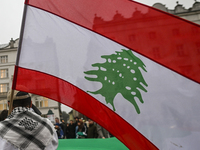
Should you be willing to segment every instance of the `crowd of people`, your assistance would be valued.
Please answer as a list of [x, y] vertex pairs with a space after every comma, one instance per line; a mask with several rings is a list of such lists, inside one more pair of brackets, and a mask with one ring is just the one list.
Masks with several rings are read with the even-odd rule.
[[[75, 122], [72, 120], [71, 119], [69, 123], [65, 123], [65, 122], [62, 118], [60, 123], [59, 121], [59, 118], [56, 117], [55, 120], [54, 128], [55, 128], [58, 138], [59, 139], [69, 139], [92, 138], [109, 138], [113, 136], [108, 132], [108, 131], [98, 124], [93, 121], [94, 120], [89, 119], [86, 121], [80, 118], [76, 117], [75, 118]], [[2, 121], [6, 119], [8, 115], [8, 110], [3, 110], [0, 115], [0, 121]]]
[[[92, 138], [103, 138], [103, 139], [112, 137], [112, 136], [108, 131], [98, 124], [93, 121], [94, 120], [89, 119], [86, 121], [80, 118], [76, 117], [75, 118], [75, 122], [72, 120], [71, 119], [69, 123], [65, 123], [65, 122], [62, 118], [60, 123], [59, 118], [56, 117], [55, 120], [54, 128], [55, 128], [58, 138], [59, 139], [69, 139]], [[8, 109], [7, 111], [6, 109], [2, 111], [0, 115], [0, 121], [2, 121], [6, 119], [8, 115]]]
[[75, 122], [72, 120], [71, 119], [69, 123], [65, 123], [62, 119], [60, 124], [58, 118], [55, 118], [55, 127], [57, 134], [60, 140], [61, 139], [72, 139], [93, 138], [109, 138], [113, 136], [105, 129], [98, 124], [93, 121], [94, 120], [89, 119], [86, 121], [80, 118], [76, 117], [75, 118]]

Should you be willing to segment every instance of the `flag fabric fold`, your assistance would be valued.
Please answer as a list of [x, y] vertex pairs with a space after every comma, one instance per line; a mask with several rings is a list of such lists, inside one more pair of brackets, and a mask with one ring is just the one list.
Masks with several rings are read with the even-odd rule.
[[189, 149], [198, 149], [200, 141], [199, 113], [200, 81], [199, 73], [200, 69], [200, 57], [199, 45], [200, 37], [198, 33], [200, 29], [197, 25], [163, 12], [136, 2], [125, 0], [89, 0], [85, 1], [77, 0], [62, 0], [58, 2], [51, 0], [29, 0], [25, 1], [26, 7], [25, 17], [18, 58], [16, 65], [13, 83], [13, 89], [22, 90], [47, 97], [67, 105], [89, 117], [107, 129], [130, 149], [174, 149], [178, 148]]

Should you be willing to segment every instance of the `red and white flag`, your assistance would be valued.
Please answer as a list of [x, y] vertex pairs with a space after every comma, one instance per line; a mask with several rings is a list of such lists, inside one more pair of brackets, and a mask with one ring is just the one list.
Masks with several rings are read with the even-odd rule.
[[13, 89], [25, 91], [47, 97], [62, 103], [78, 111], [94, 120], [108, 130], [130, 149], [144, 150], [151, 149], [178, 149], [191, 150], [199, 149], [200, 145], [200, 61], [200, 26], [142, 4], [127, 0], [61, 0], [57, 1], [53, 0], [26, 0], [19, 48], [13, 84]]

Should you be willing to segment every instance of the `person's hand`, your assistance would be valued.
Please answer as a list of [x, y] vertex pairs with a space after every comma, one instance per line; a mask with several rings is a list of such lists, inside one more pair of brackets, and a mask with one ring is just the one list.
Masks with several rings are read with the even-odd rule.
[[105, 137], [102, 137], [102, 139], [105, 139]]

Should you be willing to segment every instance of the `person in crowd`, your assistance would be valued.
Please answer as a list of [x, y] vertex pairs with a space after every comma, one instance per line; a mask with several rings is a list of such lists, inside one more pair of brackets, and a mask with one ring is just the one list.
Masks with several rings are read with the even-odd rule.
[[58, 138], [59, 139], [63, 139], [64, 137], [64, 133], [61, 127], [61, 124], [59, 123], [59, 119], [57, 116], [55, 119], [55, 125], [54, 123], [56, 131]]
[[74, 127], [75, 125], [75, 129], [79, 121], [79, 117], [75, 117], [74, 120], [75, 118]]
[[88, 129], [89, 127], [89, 122], [90, 121], [86, 120], [85, 123], [87, 127]]
[[55, 119], [55, 124], [58, 124], [60, 126], [59, 118], [57, 116]]
[[6, 119], [8, 115], [8, 111], [9, 110], [5, 109], [1, 112], [0, 117], [0, 121], [2, 121]]
[[79, 119], [79, 121], [77, 125], [78, 126], [76, 134], [76, 138], [79, 138], [77, 139], [82, 138], [86, 138], [87, 136], [87, 127], [86, 127], [81, 119]]
[[63, 139], [64, 135], [62, 128], [58, 125], [55, 124], [56, 134], [57, 132], [58, 139]]
[[66, 136], [66, 124], [64, 120], [65, 119], [61, 119], [61, 124], [60, 125], [64, 133], [64, 137], [63, 137], [65, 140]]
[[70, 120], [70, 122], [68, 128], [68, 137], [67, 138], [71, 139], [76, 137], [75, 132], [75, 123], [74, 125], [73, 120]]
[[[81, 122], [86, 129], [87, 130], [88, 129], [86, 123], [83, 122], [83, 119], [78, 119], [78, 123], [80, 122]], [[75, 128], [75, 136], [78, 130], [78, 124], [77, 125]]]
[[98, 136], [97, 132], [97, 128], [95, 124], [93, 123], [95, 122], [90, 119], [88, 119], [89, 123], [89, 126], [87, 132], [88, 130], [87, 134], [87, 138], [97, 138]]
[[86, 126], [87, 130], [89, 126], [87, 126], [86, 120], [83, 120], [83, 118], [82, 119], [84, 126]]
[[[11, 113], [5, 120], [0, 122], [0, 149], [3, 150], [13, 150], [24, 149], [22, 150], [36, 149], [53, 150], [57, 149], [58, 145], [58, 138], [55, 130], [50, 120], [46, 118], [43, 118], [39, 115], [34, 112], [31, 108], [32, 103], [30, 95], [26, 92], [23, 92], [14, 90], [13, 99], [13, 109]], [[9, 101], [11, 96], [11, 91], [8, 92], [7, 100]]]
[[75, 117], [74, 119], [75, 119], [74, 125], [75, 131], [75, 136], [78, 128], [79, 117]]
[[104, 138], [102, 139], [109, 138], [110, 138], [110, 133], [104, 128], [98, 124], [97, 123], [97, 128], [98, 138]]
[[69, 123], [66, 123], [66, 129], [65, 136], [66, 134], [66, 139], [69, 139]]

